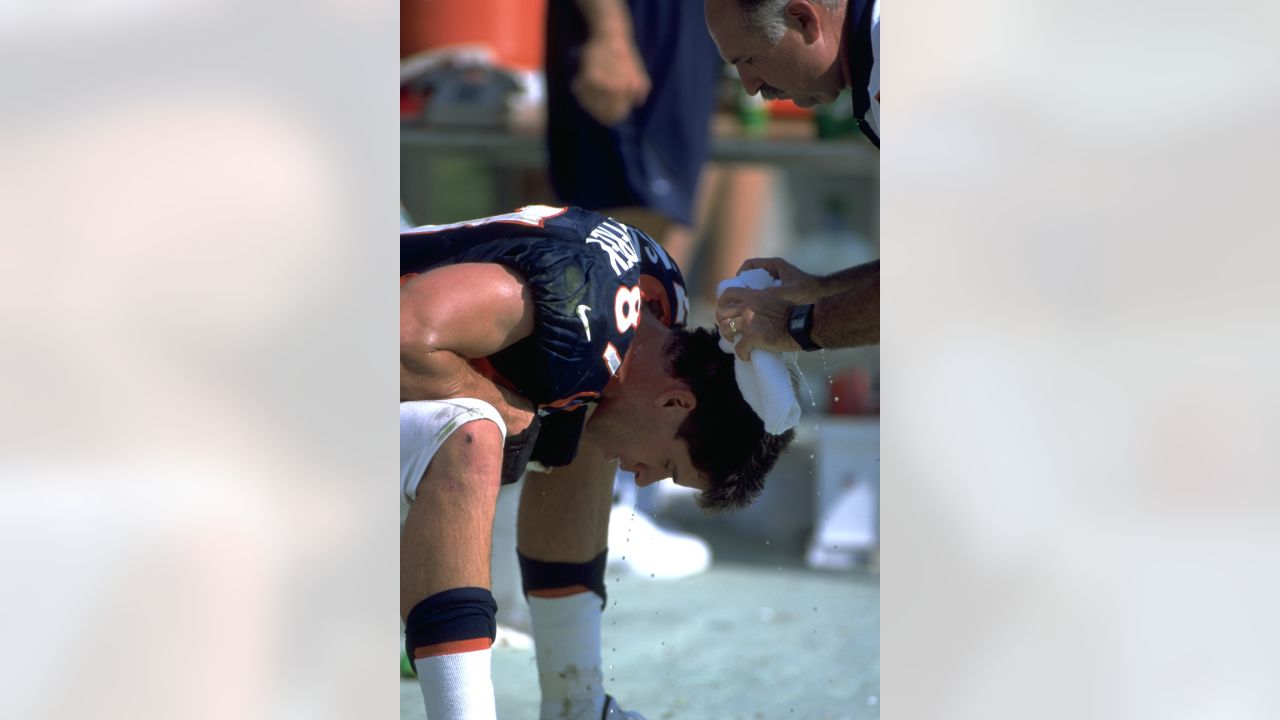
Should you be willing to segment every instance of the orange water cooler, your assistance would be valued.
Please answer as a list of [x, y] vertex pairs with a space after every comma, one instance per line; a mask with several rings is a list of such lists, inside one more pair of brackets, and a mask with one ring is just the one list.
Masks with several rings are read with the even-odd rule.
[[543, 65], [546, 0], [401, 0], [401, 40], [400, 51], [402, 59], [422, 51], [458, 45], [486, 45], [492, 49], [500, 65], [520, 70], [539, 70]]

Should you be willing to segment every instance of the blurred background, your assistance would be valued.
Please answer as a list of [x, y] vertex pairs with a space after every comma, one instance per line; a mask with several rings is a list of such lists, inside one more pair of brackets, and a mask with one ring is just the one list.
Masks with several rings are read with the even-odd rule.
[[[0, 638], [0, 718], [383, 718], [409, 706], [389, 664], [396, 647], [397, 528], [387, 521], [387, 481], [397, 473], [393, 361], [397, 293], [386, 279], [397, 260], [390, 217], [403, 151], [396, 103], [398, 6], [369, 0], [268, 3], [216, 0], [51, 3], [14, 0], [0, 10], [6, 101], [0, 111], [0, 323]], [[1280, 435], [1280, 347], [1275, 198], [1280, 197], [1279, 4], [1243, 0], [1221, 3], [895, 0], [885, 42], [892, 128], [880, 173], [888, 402], [883, 411], [885, 577], [880, 705], [888, 718], [1269, 720], [1280, 715], [1273, 677], [1280, 662], [1280, 587], [1273, 570], [1280, 539], [1274, 439]], [[860, 571], [810, 570], [803, 561], [807, 532], [771, 567], [760, 536], [723, 544], [702, 525], [717, 554], [708, 571], [667, 584], [624, 577], [604, 630], [664, 630], [616, 647], [640, 649], [620, 678], [665, 704], [649, 717], [790, 717], [768, 703], [806, 693], [824, 703], [795, 717], [854, 716], [871, 711], [856, 672], [877, 667], [866, 645], [876, 580]], [[505, 708], [532, 702], [532, 655], [518, 649], [494, 662], [517, 693]], [[821, 668], [791, 649], [805, 633], [841, 653]], [[707, 645], [662, 645], [675, 627], [706, 631]], [[831, 587], [842, 605], [795, 602]], [[760, 692], [722, 684], [752, 680]]]
[[[626, 473], [620, 473], [610, 533], [610, 596], [603, 629], [607, 688], [628, 707], [653, 718], [867, 718], [879, 716], [879, 351], [873, 347], [799, 354], [806, 381], [799, 437], [771, 474], [761, 499], [746, 511], [706, 517], [683, 490], [667, 482], [637, 490]], [[809, 273], [822, 274], [879, 258], [879, 158], [853, 122], [849, 97], [810, 109], [746, 94], [733, 68], [720, 60], [703, 23], [701, 2], [678, 11], [646, 16], [643, 3], [632, 3], [636, 48], [653, 81], [650, 106], [665, 84], [686, 81], [662, 74], [669, 53], [690, 52], [677, 60], [681, 75], [705, 75], [707, 102], [680, 103], [678, 120], [637, 113], [618, 125], [625, 133], [649, 120], [706, 127], [709, 145], [694, 188], [680, 183], [675, 169], [670, 190], [690, 197], [664, 204], [667, 179], [655, 170], [636, 204], [682, 218], [688, 230], [673, 241], [662, 226], [632, 222], [662, 241], [684, 271], [690, 300], [690, 325], [713, 325], [716, 287], [750, 257], [781, 256]], [[401, 1], [400, 163], [402, 222], [413, 225], [448, 223], [510, 211], [526, 204], [590, 204], [590, 194], [577, 188], [575, 161], [554, 155], [597, 156], [590, 139], [556, 137], [565, 121], [549, 117], [557, 92], [546, 58], [556, 62], [567, 30], [547, 31], [548, 14], [564, 25], [565, 6], [548, 8], [547, 0]], [[538, 690], [515, 566], [513, 525], [519, 485], [504, 490], [495, 534], [494, 585], [505, 630], [493, 662], [501, 718], [536, 718]], [[418, 684], [409, 678], [402, 683], [402, 718], [424, 717]], [[670, 147], [656, 146], [648, 163], [679, 168], [684, 160]], [[674, 48], [657, 48], [645, 33], [681, 38]]]

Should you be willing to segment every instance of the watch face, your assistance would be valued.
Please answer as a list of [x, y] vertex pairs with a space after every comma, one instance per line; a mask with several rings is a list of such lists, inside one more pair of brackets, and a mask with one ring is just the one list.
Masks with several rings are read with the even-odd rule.
[[801, 348], [805, 350], [815, 350], [820, 348], [809, 335], [812, 324], [812, 305], [793, 307], [788, 314], [788, 332]]
[[805, 314], [801, 307], [793, 307], [789, 312], [789, 328], [791, 332], [803, 331], [805, 322]]

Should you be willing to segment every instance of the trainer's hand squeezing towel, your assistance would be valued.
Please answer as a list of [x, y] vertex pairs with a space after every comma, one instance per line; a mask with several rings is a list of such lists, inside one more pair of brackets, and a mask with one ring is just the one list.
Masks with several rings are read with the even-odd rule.
[[[802, 380], [794, 352], [778, 353], [752, 348], [747, 362], [735, 357], [735, 372], [738, 384], [744, 398], [761, 418], [768, 433], [777, 435], [798, 426], [801, 412], [796, 389]], [[719, 283], [717, 290], [717, 298], [728, 288], [766, 289], [781, 284], [764, 269], [752, 269]], [[733, 353], [737, 338], [732, 343], [722, 336], [718, 344], [723, 351]]]

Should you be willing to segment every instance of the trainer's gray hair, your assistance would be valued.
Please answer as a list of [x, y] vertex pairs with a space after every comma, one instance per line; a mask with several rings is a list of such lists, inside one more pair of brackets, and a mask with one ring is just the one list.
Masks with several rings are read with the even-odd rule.
[[[763, 36], [770, 45], [778, 43], [784, 35], [787, 25], [785, 9], [790, 0], [737, 0], [745, 28]], [[835, 10], [848, 0], [809, 0], [815, 4]]]

